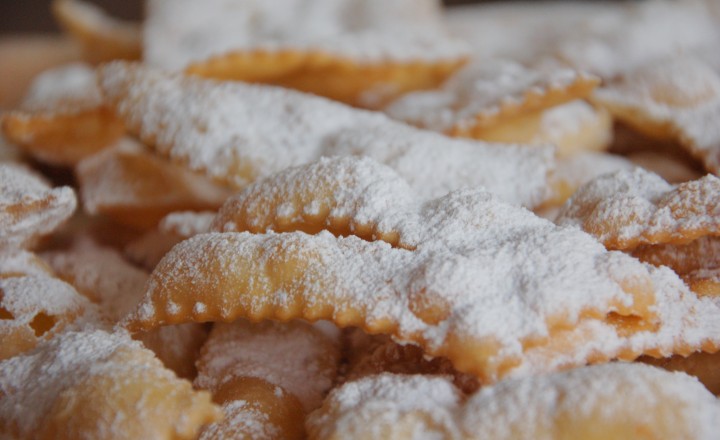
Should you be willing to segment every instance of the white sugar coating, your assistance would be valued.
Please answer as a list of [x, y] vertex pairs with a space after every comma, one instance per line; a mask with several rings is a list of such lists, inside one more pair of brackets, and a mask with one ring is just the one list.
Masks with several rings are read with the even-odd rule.
[[[615, 363], [588, 367], [550, 375], [509, 380], [483, 388], [464, 402], [460, 401], [459, 393], [446, 378], [383, 374], [344, 384], [331, 393], [322, 408], [311, 415], [307, 424], [313, 438], [355, 438], [378, 438], [388, 430], [399, 426], [418, 435], [406, 438], [516, 439], [521, 438], [548, 440], [560, 438], [585, 438], [602, 433], [610, 438], [635, 438], [639, 431], [651, 438], [671, 438], [714, 439], [720, 427], [720, 404], [697, 380], [683, 373], [673, 373], [643, 364]], [[426, 431], [430, 420], [443, 436]], [[428, 418], [411, 417], [419, 413]]]
[[[103, 366], [103, 362], [121, 347], [140, 347], [139, 343], [133, 341], [125, 334], [110, 334], [103, 331], [73, 332], [66, 333], [42, 345], [31, 352], [0, 362], [0, 386], [5, 396], [0, 401], [0, 420], [4, 426], [16, 426], [20, 434], [31, 432], [48, 412], [63, 390], [70, 388], [91, 376], [93, 371]], [[117, 368], [126, 368], [118, 364]]]
[[464, 431], [472, 434], [471, 438], [489, 438], [496, 439], [527, 438], [546, 440], [557, 438], [585, 438], [593, 433], [603, 432], [610, 438], [633, 438], [639, 431], [651, 438], [669, 438], [715, 439], [720, 429], [720, 404], [697, 380], [683, 373], [673, 373], [647, 365], [614, 363], [577, 369], [552, 375], [504, 381], [495, 386], [483, 388], [468, 400], [457, 418]]
[[466, 128], [474, 125], [477, 116], [493, 115], [499, 113], [504, 105], [511, 102], [522, 105], [528, 92], [541, 95], [566, 89], [579, 81], [591, 81], [594, 77], [569, 68], [557, 66], [532, 69], [512, 61], [499, 59], [495, 60], [482, 59], [472, 62], [455, 74], [438, 91], [420, 91], [407, 94], [390, 104], [385, 110], [393, 118], [436, 131], [444, 132], [456, 127]]
[[24, 166], [6, 163], [0, 163], [0, 246], [21, 246], [33, 237], [50, 233], [71, 216], [75, 210], [77, 203], [74, 191], [70, 187], [52, 188], [39, 176]]
[[53, 276], [52, 270], [35, 254], [22, 249], [4, 248], [0, 250], [0, 277], [15, 276], [21, 275], [46, 276]]
[[439, 134], [415, 129], [393, 121], [381, 114], [356, 109], [318, 97], [275, 87], [211, 81], [169, 74], [139, 66], [116, 63], [101, 69], [100, 79], [103, 91], [131, 130], [156, 148], [158, 152], [212, 177], [242, 188], [257, 178], [267, 176], [288, 167], [310, 162], [325, 156], [350, 155], [367, 155], [392, 167], [424, 198], [437, 197], [451, 190], [467, 186], [484, 186], [508, 202], [533, 206], [543, 198], [547, 174], [552, 165], [551, 147], [500, 145], [448, 138]]
[[257, 440], [272, 440], [280, 438], [281, 433], [281, 429], [277, 426], [271, 423], [267, 413], [255, 408], [252, 403], [244, 400], [233, 400], [222, 404], [222, 410], [225, 415], [223, 421], [209, 425], [202, 431], [199, 440], [216, 440], [232, 438], [231, 436], [242, 432], [243, 438]]
[[[319, 216], [330, 207], [329, 217], [352, 219], [355, 224], [370, 224], [384, 217], [382, 228], [391, 230], [397, 218], [388, 222], [388, 213], [417, 206], [418, 202], [408, 184], [391, 169], [379, 166], [377, 162], [367, 157], [327, 157], [307, 165], [289, 168], [275, 175], [257, 181], [225, 202], [208, 231], [237, 231], [238, 225], [228, 220], [242, 212], [253, 212], [252, 216], [247, 217], [248, 225], [254, 229], [261, 228], [272, 218], [302, 223], [304, 215]], [[271, 201], [286, 200], [276, 211]], [[298, 200], [294, 200], [295, 193], [304, 195]], [[302, 207], [297, 203], [306, 203]]]
[[210, 211], [199, 212], [191, 211], [181, 211], [168, 214], [159, 223], [158, 228], [160, 232], [175, 234], [184, 238], [188, 238], [203, 232], [208, 232], [217, 213]]
[[[720, 180], [712, 174], [677, 187], [668, 183], [659, 176], [641, 168], [634, 168], [600, 176], [584, 185], [567, 201], [555, 221], [558, 225], [573, 226], [585, 229], [590, 228], [600, 241], [609, 244], [619, 242], [617, 246], [625, 247], [621, 242], [628, 242], [631, 248], [636, 243], [654, 242], [650, 235], [666, 232], [681, 234], [685, 231], [707, 230], [706, 234], [715, 234], [720, 227], [720, 211], [716, 200], [719, 196]], [[608, 225], [599, 229], [592, 225]]]
[[114, 249], [100, 246], [87, 238], [76, 241], [70, 249], [43, 253], [42, 257], [55, 271], [57, 275], [73, 285], [86, 296], [99, 304], [101, 311], [110, 318], [112, 322], [117, 322], [133, 309], [141, 300], [148, 277], [146, 272], [131, 265]]
[[332, 391], [321, 408], [310, 415], [306, 424], [311, 437], [316, 439], [339, 438], [387, 438], [391, 435], [414, 440], [456, 438], [464, 438], [454, 419], [462, 404], [462, 396], [448, 378], [419, 375], [399, 375], [385, 373], [346, 383]]
[[596, 362], [608, 361], [620, 357], [633, 359], [643, 353], [655, 353], [654, 356], [667, 357], [679, 353], [686, 355], [699, 350], [707, 344], [715, 348], [720, 342], [718, 335], [720, 331], [720, 305], [715, 298], [697, 297], [672, 270], [666, 267], [650, 269], [655, 295], [652, 310], [656, 315], [652, 325], [646, 329], [641, 329], [629, 335], [611, 324], [594, 319], [583, 320], [578, 325], [559, 337], [559, 345], [571, 343], [573, 350], [560, 350], [551, 343], [548, 348], [541, 346], [532, 348], [526, 352], [524, 363], [513, 371], [510, 376], [519, 377], [545, 372], [546, 373], [566, 369], [568, 365], [582, 365], [588, 357], [595, 357]]
[[[90, 438], [120, 438], [131, 428], [139, 438], [176, 436], [191, 438], [203, 422], [215, 420], [216, 411], [209, 401], [209, 395], [193, 392], [189, 383], [179, 379], [138, 342], [132, 341], [125, 332], [86, 331], [65, 333], [39, 346], [34, 351], [0, 362], [0, 387], [3, 391], [3, 397], [0, 401], [0, 424], [6, 434], [13, 438], [34, 438], [39, 435], [38, 431], [46, 431], [63, 418], [62, 411], [83, 411], [83, 421], [72, 419], [67, 432], [76, 434], [81, 430]], [[87, 406], [96, 404], [97, 408]]]
[[457, 59], [467, 54], [468, 48], [464, 42], [449, 37], [444, 31], [438, 2], [434, 0], [366, 0], [362, 2], [334, 0], [275, 0], [271, 2], [243, 0], [208, 0], [200, 4], [191, 0], [153, 0], [149, 2], [145, 27], [144, 61], [151, 65], [176, 70], [187, 66], [190, 62], [202, 60], [231, 51], [264, 50], [268, 51], [293, 50], [321, 52], [363, 63], [426, 61]]
[[268, 322], [253, 324], [243, 321], [230, 324], [216, 324], [202, 351], [201, 357], [198, 361], [198, 376], [195, 381], [195, 385], [200, 388], [216, 391], [233, 378], [251, 377], [258, 378], [280, 387], [296, 397], [306, 411], [311, 411], [320, 405], [325, 394], [333, 384], [338, 369], [340, 353], [339, 340], [303, 322], [280, 323]]
[[[229, 288], [224, 280], [237, 279], [232, 272], [239, 267], [253, 267], [266, 272], [265, 264], [283, 268], [286, 261], [305, 269], [283, 285], [271, 280], [273, 273], [248, 273], [248, 284], [267, 291], [267, 297], [245, 296], [243, 291], [225, 293], [221, 304], [213, 304], [220, 316], [237, 316], [238, 310], [252, 310], [264, 301], [281, 310], [299, 299], [318, 307], [333, 307], [339, 314], [346, 306], [358, 311], [368, 325], [385, 320], [397, 322], [396, 337], [421, 343], [430, 354], [442, 356], [450, 338], [498, 342], [499, 356], [522, 359], [524, 352], [523, 340], [552, 336], [548, 321], [557, 320], [572, 327], [582, 320], [583, 313], [593, 310], [601, 316], [626, 307], [632, 310], [639, 299], [621, 287], [621, 282], [645, 285], [649, 296], [654, 289], [649, 267], [619, 252], [608, 252], [594, 238], [575, 228], [561, 228], [521, 208], [503, 203], [482, 190], [456, 191], [442, 198], [423, 204], [387, 197], [402, 191], [375, 185], [355, 185], [364, 192], [339, 192], [335, 210], [343, 214], [361, 212], [378, 233], [399, 232], [399, 249], [381, 241], [369, 242], [353, 236], [338, 238], [325, 231], [313, 236], [298, 232], [260, 235], [230, 232], [199, 235], [176, 246], [155, 271], [148, 285], [146, 298], [130, 319], [166, 319], [152, 305], [175, 299], [162, 289], [168, 283], [191, 283], [209, 295], [221, 285]], [[369, 184], [387, 171], [380, 164], [378, 173], [358, 172], [354, 178], [371, 177]], [[441, 311], [437, 320], [423, 321], [423, 316], [437, 306]], [[205, 300], [189, 291], [181, 298], [186, 304]], [[348, 166], [349, 159], [329, 159], [340, 166]], [[475, 368], [492, 370], [482, 359]], [[271, 187], [269, 183], [258, 183], [256, 189]], [[341, 180], [346, 175], [342, 169], [336, 174]]]
[[44, 72], [35, 78], [21, 105], [22, 110], [34, 112], [77, 112], [102, 105], [102, 97], [97, 85], [95, 69], [84, 63], [72, 63], [53, 68]]
[[572, 2], [547, 0], [542, 2], [486, 2], [454, 6], [445, 10], [445, 21], [449, 30], [453, 35], [466, 41], [472, 46], [474, 55], [479, 59], [485, 60], [503, 58], [530, 65], [540, 61], [553, 54], [554, 49], [571, 38], [576, 38], [583, 33], [592, 21], [611, 13], [617, 15], [622, 14], [627, 5], [608, 2]]
[[607, 153], [593, 152], [585, 152], [566, 157], [558, 160], [556, 169], [553, 176], [553, 180], [563, 182], [575, 188], [579, 187], [602, 175], [624, 170], [629, 171], [637, 167], [630, 161], [622, 156]]
[[622, 120], [641, 117], [654, 123], [668, 125], [679, 141], [692, 155], [701, 160], [707, 169], [717, 174], [720, 173], [720, 129], [715, 122], [720, 116], [720, 74], [699, 57], [688, 55], [658, 60], [644, 65], [605, 87], [596, 91], [594, 99], [600, 104], [606, 106]]
[[636, 3], [595, 15], [569, 38], [560, 41], [555, 54], [577, 68], [589, 71], [608, 79], [636, 68], [653, 60], [681, 55], [707, 46], [714, 47], [720, 40], [720, 32], [705, 6], [697, 2], [650, 2]]
[[[540, 126], [540, 135], [550, 143], [554, 144], [560, 141], [566, 136], [579, 133], [584, 129], [598, 120], [598, 111], [594, 109], [591, 105], [582, 100], [577, 100], [549, 108], [542, 112]], [[586, 147], [582, 145], [577, 145], [578, 148]]]
[[74, 321], [76, 329], [87, 324], [96, 324], [98, 318], [97, 311], [94, 306], [71, 286], [60, 280], [49, 276], [46, 274], [0, 279], [0, 306], [12, 315], [12, 319], [0, 319], [0, 327], [6, 329], [21, 326], [27, 326], [38, 314], [42, 313], [53, 317], [65, 326]]

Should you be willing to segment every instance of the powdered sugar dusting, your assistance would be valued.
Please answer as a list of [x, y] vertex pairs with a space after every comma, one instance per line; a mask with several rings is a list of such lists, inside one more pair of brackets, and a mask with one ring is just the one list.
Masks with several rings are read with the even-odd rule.
[[51, 188], [44, 180], [24, 166], [9, 164], [0, 164], [0, 245], [21, 246], [35, 236], [47, 234], [55, 229], [72, 215], [78, 202], [73, 191], [70, 187]]
[[311, 435], [326, 438], [351, 433], [359, 437], [375, 438], [386, 437], [395, 430], [414, 433], [413, 438], [424, 439], [447, 438], [489, 438], [496, 439], [529, 438], [548, 439], [557, 436], [572, 438], [586, 438], [601, 429], [614, 435], [632, 437], [641, 431], [655, 437], [713, 439], [717, 431], [720, 404], [698, 381], [682, 373], [672, 373], [642, 364], [616, 364], [588, 367], [551, 375], [503, 381], [495, 386], [484, 387], [465, 402], [460, 401], [457, 391], [448, 380], [441, 378], [384, 374], [345, 384], [332, 392], [324, 406], [309, 418], [308, 427]]
[[[439, 377], [412, 375], [407, 376], [385, 373], [345, 384], [335, 389], [328, 397], [323, 407], [309, 417], [307, 424], [310, 435], [314, 438], [333, 438], [351, 434], [359, 438], [394, 438], [409, 431], [413, 439], [461, 438], [462, 434], [455, 421], [455, 414], [461, 406], [462, 400], [461, 394], [446, 377]], [[407, 416], [417, 414], [414, 418]]]
[[245, 438], [249, 438], [255, 440], [271, 440], [280, 438], [281, 432], [280, 428], [271, 423], [267, 413], [255, 408], [252, 403], [245, 400], [233, 400], [222, 404], [222, 410], [225, 415], [225, 419], [221, 422], [209, 425], [201, 433], [199, 440], [215, 440], [219, 439], [232, 438], [231, 436], [240, 434]]
[[617, 81], [596, 92], [595, 100], [606, 106], [620, 118], [634, 125], [650, 124], [669, 127], [670, 132], [689, 152], [702, 161], [706, 168], [715, 173], [720, 173], [720, 129], [715, 122], [720, 116], [720, 74], [698, 57], [687, 55], [670, 59], [664, 59], [649, 63], [629, 73]]
[[113, 322], [117, 322], [133, 309], [139, 302], [142, 297], [148, 274], [125, 261], [119, 253], [111, 248], [102, 247], [86, 238], [76, 242], [70, 250], [46, 252], [42, 255], [59, 276], [71, 283], [88, 297], [99, 304], [102, 310]]
[[556, 219], [556, 224], [580, 227], [594, 235], [607, 246], [616, 249], [632, 248], [644, 243], [686, 242], [703, 235], [716, 234], [720, 227], [720, 214], [716, 200], [720, 194], [720, 179], [710, 174], [700, 179], [675, 186], [669, 184], [660, 177], [641, 168], [628, 171], [621, 171], [599, 177], [580, 188], [566, 204]]
[[[582, 82], [594, 83], [598, 80], [590, 75], [569, 68], [556, 66], [543, 68], [530, 69], [518, 63], [506, 60], [478, 60], [465, 67], [446, 82], [441, 90], [416, 92], [405, 95], [391, 104], [386, 110], [391, 117], [436, 131], [446, 132], [454, 128], [466, 129], [478, 123], [478, 118], [500, 114], [507, 105], [515, 107], [525, 105], [527, 101], [540, 99], [551, 91], [556, 93]], [[538, 102], [533, 102], [531, 109], [539, 109]], [[565, 100], [570, 100], [578, 96], [570, 96]]]
[[[231, 232], [199, 235], [175, 247], [153, 273], [144, 303], [161, 304], [173, 299], [167, 284], [195, 285], [194, 291], [183, 291], [181, 299], [192, 304], [197, 290], [211, 296], [238, 278], [230, 272], [241, 266], [249, 271], [243, 284], [266, 292], [246, 296], [244, 291], [233, 292], [218, 306], [223, 317], [237, 316], [243, 310], [250, 311], [267, 301], [279, 310], [300, 300], [318, 307], [333, 307], [338, 317], [347, 308], [358, 311], [367, 327], [389, 320], [397, 323], [396, 337], [420, 343], [431, 355], [447, 355], [460, 370], [496, 377], [494, 360], [481, 355], [469, 362], [467, 350], [461, 355], [453, 351], [448, 340], [493, 341], [501, 359], [522, 359], [525, 340], [552, 336], [548, 320], [557, 320], [572, 327], [590, 310], [603, 314], [620, 309], [645, 315], [635, 296], [622, 288], [620, 283], [638, 283], [652, 289], [647, 267], [621, 253], [609, 253], [592, 237], [574, 228], [559, 228], [523, 209], [504, 204], [482, 190], [458, 191], [431, 202], [384, 199], [395, 193], [378, 186], [376, 192], [343, 192], [333, 208], [342, 213], [363, 212], [377, 217], [366, 219], [379, 236], [396, 231], [398, 249], [382, 241], [368, 242], [353, 236], [338, 238], [324, 231], [314, 236], [299, 233], [255, 235]], [[278, 285], [264, 267], [270, 261], [276, 269], [291, 261], [304, 270]], [[343, 185], [348, 159], [332, 159], [341, 168], [334, 174]], [[373, 178], [388, 172], [378, 164]], [[207, 273], [208, 264], [217, 269], [219, 260], [223, 269]], [[257, 185], [256, 190], [273, 186], [266, 183]], [[155, 319], [165, 320], [156, 307]], [[369, 181], [356, 188], [373, 188]], [[273, 209], [257, 213], [274, 216]], [[272, 229], [272, 221], [258, 221]], [[275, 204], [271, 194], [266, 203]], [[313, 173], [313, 164], [305, 167]]]
[[390, 120], [381, 114], [354, 109], [325, 99], [274, 87], [210, 81], [173, 75], [142, 67], [116, 63], [102, 68], [100, 76], [102, 89], [130, 129], [163, 154], [240, 188], [259, 178], [292, 166], [310, 162], [324, 156], [349, 155], [367, 155], [394, 168], [421, 195], [431, 198], [461, 187], [482, 185], [509, 202], [532, 206], [542, 199], [548, 171], [552, 165], [552, 148], [494, 145], [473, 141], [451, 139], [438, 134], [417, 130]]
[[21, 110], [35, 112], [54, 112], [73, 113], [97, 107], [102, 105], [102, 97], [97, 84], [95, 71], [90, 65], [82, 63], [72, 63], [45, 71], [35, 79], [21, 105]]
[[151, 65], [172, 69], [183, 69], [187, 64], [231, 51], [245, 51], [258, 49], [271, 52], [285, 50], [311, 51], [324, 53], [363, 63], [402, 61], [457, 59], [466, 55], [469, 49], [462, 41], [450, 38], [444, 31], [437, 2], [430, 0], [367, 0], [360, 2], [333, 0], [320, 1], [292, 0], [277, 0], [270, 2], [258, 2], [238, 0], [209, 0], [199, 4], [191, 0], [153, 0], [149, 2], [145, 33], [144, 60]]
[[249, 377], [260, 378], [278, 386], [295, 396], [308, 412], [319, 406], [325, 393], [332, 386], [337, 370], [339, 359], [339, 341], [328, 337], [309, 324], [300, 322], [284, 323], [265, 322], [255, 325], [242, 321], [232, 324], [216, 324], [198, 362], [199, 374], [195, 382], [198, 387], [205, 389], [216, 390], [234, 378]]

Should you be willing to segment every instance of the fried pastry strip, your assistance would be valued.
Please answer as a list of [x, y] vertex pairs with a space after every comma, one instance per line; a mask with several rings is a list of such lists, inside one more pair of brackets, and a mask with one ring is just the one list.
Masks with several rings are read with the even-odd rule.
[[151, 0], [145, 30], [145, 61], [151, 65], [173, 69], [186, 68], [186, 73], [219, 79], [272, 84], [324, 96], [350, 104], [375, 108], [407, 91], [436, 87], [467, 60], [468, 50], [464, 42], [449, 37], [443, 26], [442, 15], [438, 2], [434, 0], [367, 0], [360, 2], [344, 0], [276, 0], [272, 2], [259, 2], [243, 0], [208, 0], [201, 6], [190, 0]]
[[24, 355], [18, 356], [0, 363], [0, 388], [4, 397], [0, 400], [0, 434], [14, 438], [53, 439], [80, 439], [103, 438], [128, 439], [148, 438], [161, 439], [195, 439], [202, 425], [221, 419], [220, 409], [211, 403], [209, 392], [194, 391], [190, 383], [179, 379], [170, 371], [164, 368], [151, 352], [121, 332], [113, 334], [99, 331], [68, 332]]
[[366, 155], [388, 165], [404, 177], [422, 198], [431, 199], [461, 187], [482, 185], [508, 202], [533, 206], [544, 198], [548, 172], [552, 165], [552, 150], [548, 147], [496, 145], [467, 140], [451, 139], [436, 133], [419, 130], [394, 121], [379, 113], [364, 111], [293, 91], [266, 86], [216, 82], [167, 73], [138, 65], [115, 63], [100, 69], [100, 83], [104, 94], [130, 130], [159, 153], [190, 168], [239, 188], [288, 167], [310, 162], [325, 156]]
[[608, 248], [628, 250], [647, 244], [686, 244], [700, 237], [720, 234], [720, 179], [712, 175], [677, 185], [671, 185], [653, 173], [638, 168], [630, 171], [621, 171], [599, 177], [580, 188], [565, 205], [556, 220], [556, 224], [577, 226], [596, 237]]
[[266, 322], [254, 324], [242, 320], [231, 324], [216, 324], [203, 350], [198, 363], [199, 376], [194, 383], [198, 388], [212, 390], [215, 401], [223, 405], [226, 416], [225, 420], [208, 427], [201, 436], [203, 440], [227, 438], [231, 433], [235, 438], [280, 439], [304, 439], [304, 418], [307, 413], [320, 406], [325, 393], [330, 389], [337, 373], [340, 354], [337, 329], [324, 330], [321, 326], [329, 323], [311, 325], [300, 321], [286, 323]]
[[[682, 321], [663, 322], [659, 314], [672, 300], [688, 309], [700, 308], [698, 301], [671, 272], [654, 270], [621, 253], [608, 252], [591, 237], [573, 228], [558, 228], [524, 210], [502, 203], [480, 190], [459, 191], [423, 204], [408, 191], [406, 183], [391, 171], [367, 159], [335, 158], [293, 169], [257, 183], [226, 203], [216, 219], [215, 228], [226, 232], [199, 235], [176, 246], [153, 272], [145, 299], [125, 323], [134, 330], [170, 323], [213, 320], [230, 321], [238, 317], [253, 319], [329, 319], [341, 326], [359, 326], [371, 333], [384, 333], [420, 345], [431, 356], [447, 356], [459, 371], [470, 372], [488, 383], [516, 372], [536, 372], [620, 356], [631, 359], [650, 349], [659, 354], [672, 352], [674, 345], [714, 348], [712, 332], [720, 323], [710, 319], [718, 307], [710, 304], [703, 324], [689, 319], [683, 336], [691, 339], [678, 341], [673, 331]], [[321, 231], [256, 234], [228, 232], [237, 230], [266, 231]], [[555, 356], [528, 356], [545, 348]], [[577, 325], [583, 333], [571, 332]]]
[[508, 380], [493, 386], [483, 388], [465, 401], [446, 378], [384, 374], [347, 383], [332, 392], [321, 409], [315, 412], [308, 421], [310, 438], [315, 440], [392, 438], [397, 439], [504, 439], [529, 438], [544, 440], [572, 438], [595, 439], [613, 438], [634, 439], [640, 436], [657, 439], [712, 439], [716, 434], [719, 426], [720, 403], [696, 381], [683, 373], [670, 373], [647, 365], [614, 363], [600, 366], [593, 366], [545, 376]]

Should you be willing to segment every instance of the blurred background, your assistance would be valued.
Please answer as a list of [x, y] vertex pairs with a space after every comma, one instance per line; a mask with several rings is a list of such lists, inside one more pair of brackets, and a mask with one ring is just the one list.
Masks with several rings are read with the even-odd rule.
[[[46, 32], [60, 31], [50, 12], [50, 0], [0, 0], [0, 34]], [[91, 1], [109, 12], [114, 16], [127, 19], [137, 19], [141, 18], [143, 0], [93, 0]], [[447, 5], [485, 2], [495, 2], [499, 0], [443, 0]]]

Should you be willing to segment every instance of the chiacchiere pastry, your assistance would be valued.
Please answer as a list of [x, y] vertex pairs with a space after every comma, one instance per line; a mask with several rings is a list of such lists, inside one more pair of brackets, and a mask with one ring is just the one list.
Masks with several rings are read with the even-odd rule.
[[90, 66], [82, 63], [73, 63], [45, 71], [35, 79], [19, 108], [2, 116], [2, 130], [5, 137], [39, 160], [54, 165], [70, 166], [91, 155], [111, 145], [122, 137], [125, 132], [123, 124], [103, 102], [96, 80], [95, 70]]
[[[617, 252], [609, 252], [591, 237], [574, 228], [560, 228], [518, 207], [502, 203], [482, 190], [457, 191], [423, 204], [396, 173], [368, 159], [334, 158], [287, 170], [254, 184], [224, 204], [214, 224], [215, 233], [197, 235], [175, 247], [154, 270], [144, 300], [126, 320], [127, 327], [134, 330], [190, 321], [230, 321], [242, 317], [253, 319], [329, 319], [341, 326], [357, 325], [372, 333], [385, 333], [422, 346], [428, 354], [447, 357], [458, 370], [476, 375], [484, 382], [494, 382], [506, 376], [538, 372], [614, 358], [633, 359], [643, 353], [658, 356], [701, 349], [714, 350], [718, 342], [712, 331], [720, 322], [717, 305], [692, 295], [672, 272], [652, 268]], [[671, 332], [680, 328], [691, 339], [676, 340]]]
[[[8, 85], [34, 82], [28, 90], [3, 90], [0, 105], [7, 106], [25, 93], [25, 99], [0, 117], [0, 438], [105, 440], [538, 439], [713, 440], [720, 432], [720, 221], [716, 115], [720, 93], [720, 17], [712, 0], [588, 4], [495, 4], [444, 10], [438, 0], [147, 0], [144, 20], [125, 23], [85, 0], [54, 0], [53, 11], [73, 42], [75, 51], [46, 57], [82, 60], [18, 81], [9, 74]], [[0, 53], [12, 53], [2, 72], [32, 72], [40, 62], [7, 50], [3, 39]]]
[[468, 48], [464, 42], [449, 36], [442, 20], [442, 11], [435, 0], [367, 0], [360, 2], [349, 0], [316, 0], [312, 2], [289, 0], [262, 2], [242, 0], [213, 0], [199, 5], [191, 0], [150, 0], [145, 24], [144, 59], [149, 65], [175, 70], [184, 68], [188, 74], [220, 79], [273, 84], [312, 93], [350, 104], [375, 108], [407, 91], [437, 87], [467, 60]]
[[717, 399], [692, 378], [682, 373], [668, 373], [656, 368], [640, 364], [611, 363], [606, 365], [579, 368], [571, 371], [543, 376], [508, 380], [496, 385], [485, 387], [465, 399], [446, 377], [396, 375], [387, 373], [346, 383], [331, 392], [322, 408], [313, 414], [308, 421], [309, 438], [316, 440], [393, 438], [398, 439], [431, 439], [435, 438], [507, 440], [521, 438], [545, 440], [572, 438], [595, 439], [615, 438], [620, 439], [653, 438], [713, 439], [717, 433], [716, 419], [720, 413], [720, 406]]
[[297, 321], [288, 323], [265, 322], [256, 324], [241, 320], [230, 324], [219, 324], [214, 327], [198, 361], [198, 376], [195, 381], [197, 388], [212, 390], [216, 401], [222, 405], [227, 418], [206, 428], [201, 435], [202, 440], [233, 438], [262, 439], [305, 439], [303, 424], [304, 416], [321, 405], [324, 395], [332, 386], [338, 371], [340, 358], [339, 331], [327, 322], [313, 325]]
[[386, 164], [402, 175], [421, 196], [429, 199], [462, 187], [482, 185], [508, 202], [533, 206], [543, 201], [549, 171], [553, 166], [551, 146], [497, 145], [468, 140], [452, 139], [436, 133], [416, 129], [391, 120], [380, 113], [360, 110], [321, 98], [277, 87], [213, 81], [173, 74], [137, 64], [113, 63], [99, 69], [99, 82], [104, 95], [131, 133], [153, 148], [157, 153], [200, 173], [239, 189], [262, 177], [327, 156], [365, 155]]

